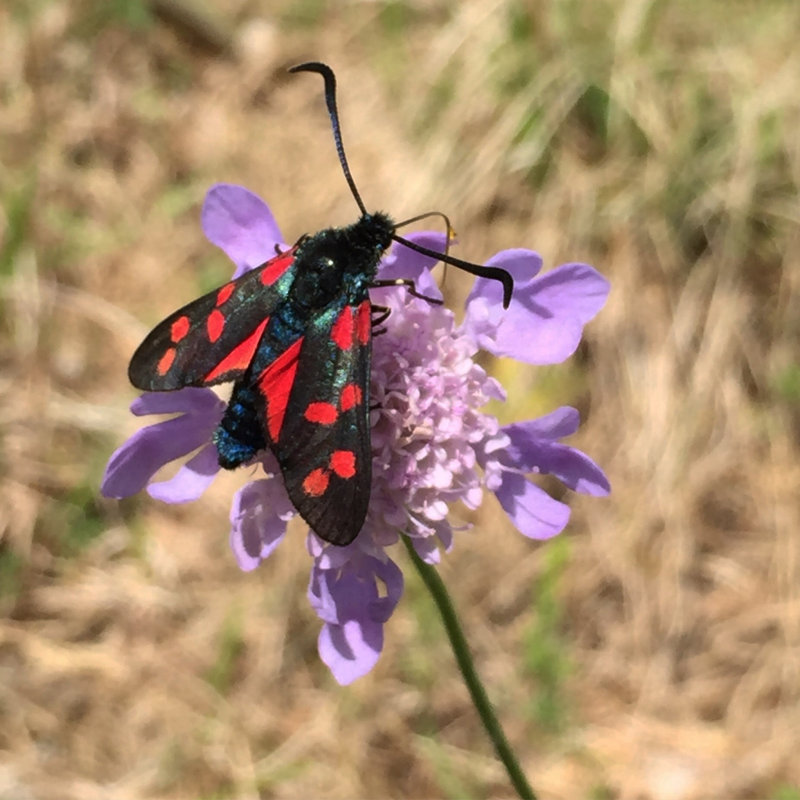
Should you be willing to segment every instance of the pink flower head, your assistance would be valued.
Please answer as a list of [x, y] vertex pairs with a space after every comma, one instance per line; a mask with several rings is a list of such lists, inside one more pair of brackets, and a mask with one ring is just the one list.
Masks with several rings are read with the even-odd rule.
[[[383, 628], [402, 595], [404, 578], [386, 550], [402, 535], [410, 537], [420, 557], [435, 564], [454, 543], [449, 511], [456, 500], [473, 510], [480, 505], [485, 489], [494, 493], [518, 531], [533, 539], [546, 539], [562, 531], [569, 518], [569, 506], [553, 498], [529, 479], [531, 473], [550, 473], [576, 492], [604, 496], [611, 489], [602, 471], [589, 457], [559, 441], [578, 430], [578, 411], [565, 406], [544, 417], [503, 426], [483, 409], [489, 399], [505, 400], [504, 388], [475, 361], [480, 350], [532, 364], [560, 363], [576, 350], [585, 324], [602, 308], [610, 287], [605, 279], [587, 264], [566, 264], [539, 276], [541, 258], [533, 251], [517, 249], [499, 252], [486, 263], [509, 270], [516, 283], [509, 309], [502, 308], [502, 288], [495, 282], [478, 278], [468, 299], [463, 322], [457, 325], [452, 311], [413, 296], [401, 288], [373, 289], [373, 299], [391, 310], [385, 334], [374, 338], [371, 377], [373, 476], [368, 518], [358, 537], [347, 547], [331, 546], [309, 531], [307, 546], [313, 559], [308, 598], [323, 623], [318, 644], [320, 655], [339, 683], [348, 684], [372, 669], [383, 647]], [[141, 429], [111, 456], [102, 485], [104, 495], [123, 498], [147, 486], [151, 495], [170, 503], [197, 499], [219, 470], [211, 437], [225, 406], [209, 389], [185, 389], [163, 395], [145, 394], [131, 406], [136, 414], [176, 412], [182, 416]], [[241, 187], [221, 183], [208, 191], [202, 217], [205, 234], [235, 261], [237, 276], [271, 258], [282, 238], [270, 210], [258, 197]], [[235, 494], [231, 514], [231, 547], [241, 568], [249, 571], [270, 555], [285, 535], [287, 523], [296, 513], [288, 499], [274, 459], [267, 452], [261, 462], [265, 476], [249, 482]], [[411, 278], [427, 296], [441, 296], [429, 272], [433, 260], [397, 244], [381, 262], [378, 279]], [[198, 450], [168, 482], [148, 483], [160, 466]], [[407, 237], [431, 249], [444, 250], [445, 235], [424, 231]]]

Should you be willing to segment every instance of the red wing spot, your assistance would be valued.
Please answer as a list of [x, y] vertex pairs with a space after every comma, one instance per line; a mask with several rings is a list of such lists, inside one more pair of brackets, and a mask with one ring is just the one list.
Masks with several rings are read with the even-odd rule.
[[302, 484], [303, 489], [306, 494], [314, 497], [318, 497], [324, 494], [328, 487], [330, 479], [330, 473], [322, 468], [317, 468], [307, 475]]
[[336, 419], [338, 415], [336, 407], [329, 403], [323, 402], [313, 402], [309, 404], [304, 413], [305, 419], [310, 422], [326, 425], [332, 424]]
[[217, 309], [214, 309], [209, 315], [207, 319], [207, 326], [208, 338], [212, 343], [217, 341], [222, 334], [225, 322], [225, 317], [223, 313]]
[[170, 369], [175, 359], [177, 349], [170, 347], [163, 355], [159, 361], [157, 367], [157, 371], [159, 375], [164, 376]]
[[348, 384], [342, 390], [340, 402], [341, 410], [346, 411], [360, 404], [363, 400], [361, 388], [355, 384]]
[[331, 337], [334, 342], [340, 349], [345, 350], [350, 349], [353, 344], [354, 324], [352, 308], [347, 305], [342, 311], [332, 327], [331, 333]]
[[232, 371], [246, 370], [252, 359], [264, 329], [270, 318], [265, 318], [253, 332], [238, 345], [205, 376], [204, 383], [209, 383], [215, 380], [220, 376]]
[[356, 471], [356, 462], [355, 455], [352, 451], [342, 450], [337, 450], [331, 455], [330, 462], [331, 469], [341, 478], [346, 479], [353, 477]]
[[277, 256], [265, 264], [260, 275], [260, 279], [263, 285], [267, 286], [271, 285], [279, 279], [293, 262], [295, 250], [294, 248], [283, 255]]
[[359, 305], [357, 312], [356, 328], [358, 341], [364, 346], [370, 341], [371, 331], [371, 305], [368, 299]]
[[298, 363], [298, 356], [303, 339], [301, 337], [277, 358], [263, 371], [258, 380], [258, 384], [267, 406], [267, 425], [268, 433], [273, 442], [277, 442], [282, 426], [290, 394], [294, 381]]
[[231, 282], [222, 287], [217, 294], [216, 305], [220, 306], [226, 302], [230, 297], [234, 290], [235, 284]]
[[184, 315], [174, 321], [171, 326], [171, 339], [173, 343], [177, 343], [185, 337], [190, 328], [190, 321], [188, 317]]

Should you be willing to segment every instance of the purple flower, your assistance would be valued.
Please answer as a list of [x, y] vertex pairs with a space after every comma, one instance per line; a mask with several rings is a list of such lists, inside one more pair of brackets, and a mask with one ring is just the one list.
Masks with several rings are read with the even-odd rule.
[[[505, 390], [474, 360], [480, 349], [531, 364], [558, 363], [574, 353], [584, 326], [603, 306], [610, 286], [604, 278], [586, 264], [566, 264], [538, 277], [542, 259], [529, 249], [501, 251], [486, 262], [510, 271], [516, 284], [509, 309], [502, 309], [502, 288], [495, 282], [478, 278], [467, 301], [463, 323], [457, 325], [453, 312], [415, 297], [398, 287], [372, 290], [373, 300], [391, 309], [385, 334], [373, 339], [371, 436], [373, 453], [373, 478], [368, 518], [358, 537], [347, 547], [330, 546], [310, 531], [306, 542], [313, 560], [308, 597], [323, 624], [318, 643], [320, 655], [340, 684], [348, 684], [373, 668], [383, 647], [383, 628], [403, 593], [403, 576], [386, 551], [402, 534], [410, 537], [417, 552], [427, 563], [436, 563], [453, 546], [452, 504], [459, 500], [468, 510], [479, 507], [485, 490], [492, 492], [521, 534], [543, 540], [560, 532], [568, 522], [570, 508], [528, 480], [531, 473], [551, 473], [570, 488], [586, 494], [605, 495], [611, 489], [602, 471], [585, 455], [559, 441], [578, 430], [578, 411], [564, 406], [542, 418], [504, 426], [482, 410], [489, 399], [505, 400]], [[225, 407], [210, 389], [185, 389], [171, 394], [145, 394], [131, 406], [135, 414], [182, 413], [177, 417], [140, 430], [111, 457], [102, 486], [105, 495], [119, 498], [140, 491], [164, 464], [198, 450], [170, 481], [148, 484], [150, 495], [171, 503], [197, 499], [219, 469], [210, 436]], [[220, 184], [208, 191], [202, 217], [205, 234], [237, 263], [236, 276], [270, 258], [282, 237], [266, 204], [242, 187]], [[279, 545], [295, 512], [287, 496], [275, 460], [266, 452], [261, 462], [265, 477], [250, 481], [235, 494], [231, 514], [231, 546], [241, 569], [252, 570]], [[410, 278], [428, 296], [441, 296], [429, 272], [433, 260], [397, 244], [382, 261], [378, 278]], [[445, 236], [423, 231], [407, 237], [430, 248], [444, 250]]]

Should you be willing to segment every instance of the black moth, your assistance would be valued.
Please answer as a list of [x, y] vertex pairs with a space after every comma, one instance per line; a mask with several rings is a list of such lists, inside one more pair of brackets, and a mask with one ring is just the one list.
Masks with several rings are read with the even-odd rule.
[[327, 229], [300, 239], [294, 246], [251, 271], [179, 309], [155, 327], [135, 352], [128, 369], [132, 385], [147, 391], [166, 391], [188, 386], [207, 386], [234, 381], [233, 393], [214, 437], [220, 465], [228, 470], [249, 462], [267, 448], [276, 456], [290, 500], [315, 533], [331, 544], [343, 546], [353, 541], [364, 524], [370, 498], [371, 464], [369, 378], [373, 325], [386, 320], [387, 310], [371, 305], [368, 289], [398, 283], [415, 293], [412, 281], [376, 281], [379, 260], [394, 241], [474, 274], [502, 282], [507, 308], [514, 283], [505, 270], [473, 264], [426, 249], [397, 235], [398, 226], [385, 214], [367, 212], [352, 178], [343, 149], [336, 105], [334, 72], [325, 64], [310, 61], [292, 68], [290, 72], [317, 72], [324, 79], [325, 97], [340, 163], [362, 216], [351, 226]]

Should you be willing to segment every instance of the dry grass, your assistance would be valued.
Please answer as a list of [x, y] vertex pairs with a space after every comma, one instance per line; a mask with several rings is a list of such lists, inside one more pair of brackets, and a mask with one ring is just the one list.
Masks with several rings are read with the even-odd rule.
[[[534, 246], [550, 265], [579, 258], [596, 264], [614, 283], [610, 300], [572, 364], [534, 373], [498, 363], [515, 418], [568, 402], [579, 405], [587, 422], [576, 442], [606, 467], [615, 491], [606, 502], [570, 497], [576, 513], [564, 538], [540, 547], [520, 539], [491, 505], [443, 566], [509, 735], [543, 799], [696, 800], [703, 798], [800, 799], [800, 564], [798, 559], [800, 388], [800, 138], [800, 6], [779, 2], [495, 2], [341, 4], [232, 2], [210, 6], [214, 37], [167, 13], [171, 3], [10, 3], [0, 8], [0, 434], [0, 798], [502, 797], [510, 791], [474, 717], [426, 599], [414, 581], [387, 630], [387, 648], [376, 671], [346, 690], [335, 686], [314, 652], [317, 624], [304, 599], [308, 563], [298, 534], [256, 574], [241, 575], [227, 552], [227, 505], [240, 476], [227, 477], [193, 508], [167, 508], [145, 497], [117, 504], [96, 496], [104, 460], [135, 424], [126, 411], [125, 361], [150, 324], [225, 274], [229, 266], [200, 235], [196, 211], [207, 186], [218, 179], [244, 183], [268, 198], [288, 237], [353, 218], [354, 208], [334, 159], [317, 81], [286, 77], [282, 67], [312, 56], [336, 66], [349, 156], [367, 202], [402, 217], [434, 206], [452, 213], [466, 257], [479, 259], [504, 246]], [[450, 274], [451, 296], [464, 291], [458, 275]]]

